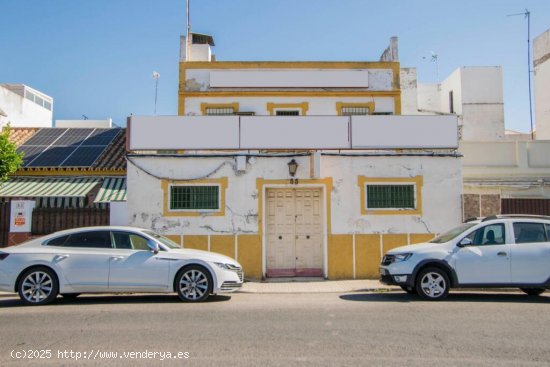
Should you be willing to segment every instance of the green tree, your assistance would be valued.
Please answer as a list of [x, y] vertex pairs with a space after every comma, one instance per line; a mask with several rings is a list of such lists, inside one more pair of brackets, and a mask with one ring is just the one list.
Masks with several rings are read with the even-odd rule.
[[23, 160], [23, 153], [17, 153], [17, 148], [15, 144], [9, 139], [10, 133], [10, 128], [9, 124], [0, 132], [0, 185], [4, 182], [8, 180], [9, 176], [17, 171], [21, 167]]

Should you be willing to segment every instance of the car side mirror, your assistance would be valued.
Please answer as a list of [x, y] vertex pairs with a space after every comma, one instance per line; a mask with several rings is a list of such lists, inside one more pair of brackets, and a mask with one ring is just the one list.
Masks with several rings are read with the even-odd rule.
[[160, 248], [157, 242], [153, 241], [149, 241], [147, 244], [150, 250], [153, 254], [158, 254], [160, 250]]
[[463, 247], [469, 246], [473, 244], [473, 241], [469, 238], [465, 237], [467, 238], [463, 238], [457, 245], [457, 246], [462, 248]]

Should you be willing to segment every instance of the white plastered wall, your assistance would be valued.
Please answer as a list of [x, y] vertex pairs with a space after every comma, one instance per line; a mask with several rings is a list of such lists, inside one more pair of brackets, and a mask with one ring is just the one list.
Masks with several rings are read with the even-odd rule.
[[[263, 157], [249, 158], [245, 172], [235, 172], [235, 159], [231, 157], [205, 158], [155, 157], [145, 158], [131, 157], [128, 166], [128, 208], [131, 226], [152, 228], [165, 234], [177, 235], [186, 234], [237, 234], [258, 233], [258, 192], [255, 179], [289, 179], [287, 164], [292, 157], [267, 158]], [[461, 204], [462, 182], [460, 159], [451, 157], [359, 157], [321, 156], [320, 178], [332, 178], [333, 184], [331, 195], [332, 234], [367, 233], [438, 233], [461, 222]], [[228, 185], [226, 193], [226, 216], [205, 215], [196, 217], [185, 217], [163, 216], [163, 193], [160, 180], [150, 175], [175, 179], [202, 178], [213, 172], [208, 178], [228, 177]], [[422, 198], [423, 215], [361, 215], [358, 179], [359, 175], [371, 177], [413, 177], [419, 175], [423, 176]], [[311, 161], [309, 156], [294, 157], [299, 165], [297, 176], [298, 180], [309, 179]]]

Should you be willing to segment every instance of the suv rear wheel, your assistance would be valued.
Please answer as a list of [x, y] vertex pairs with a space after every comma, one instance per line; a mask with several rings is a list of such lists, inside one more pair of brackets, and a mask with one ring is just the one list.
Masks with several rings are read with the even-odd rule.
[[416, 279], [415, 287], [418, 295], [424, 299], [436, 301], [447, 297], [450, 287], [450, 283], [449, 278], [443, 269], [432, 267], [421, 270]]

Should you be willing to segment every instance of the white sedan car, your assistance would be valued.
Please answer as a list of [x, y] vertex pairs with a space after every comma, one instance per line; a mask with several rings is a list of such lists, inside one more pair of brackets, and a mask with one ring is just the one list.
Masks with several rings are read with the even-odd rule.
[[150, 230], [127, 227], [86, 227], [58, 232], [12, 247], [2, 249], [0, 253], [0, 291], [17, 292], [24, 304], [39, 305], [50, 303], [59, 294], [65, 297], [75, 297], [82, 293], [144, 292], [149, 293], [167, 293], [176, 292], [182, 301], [191, 302], [203, 301], [211, 294], [234, 291], [240, 288], [243, 282], [243, 271], [239, 263], [229, 257], [216, 253], [181, 248], [169, 239]]

